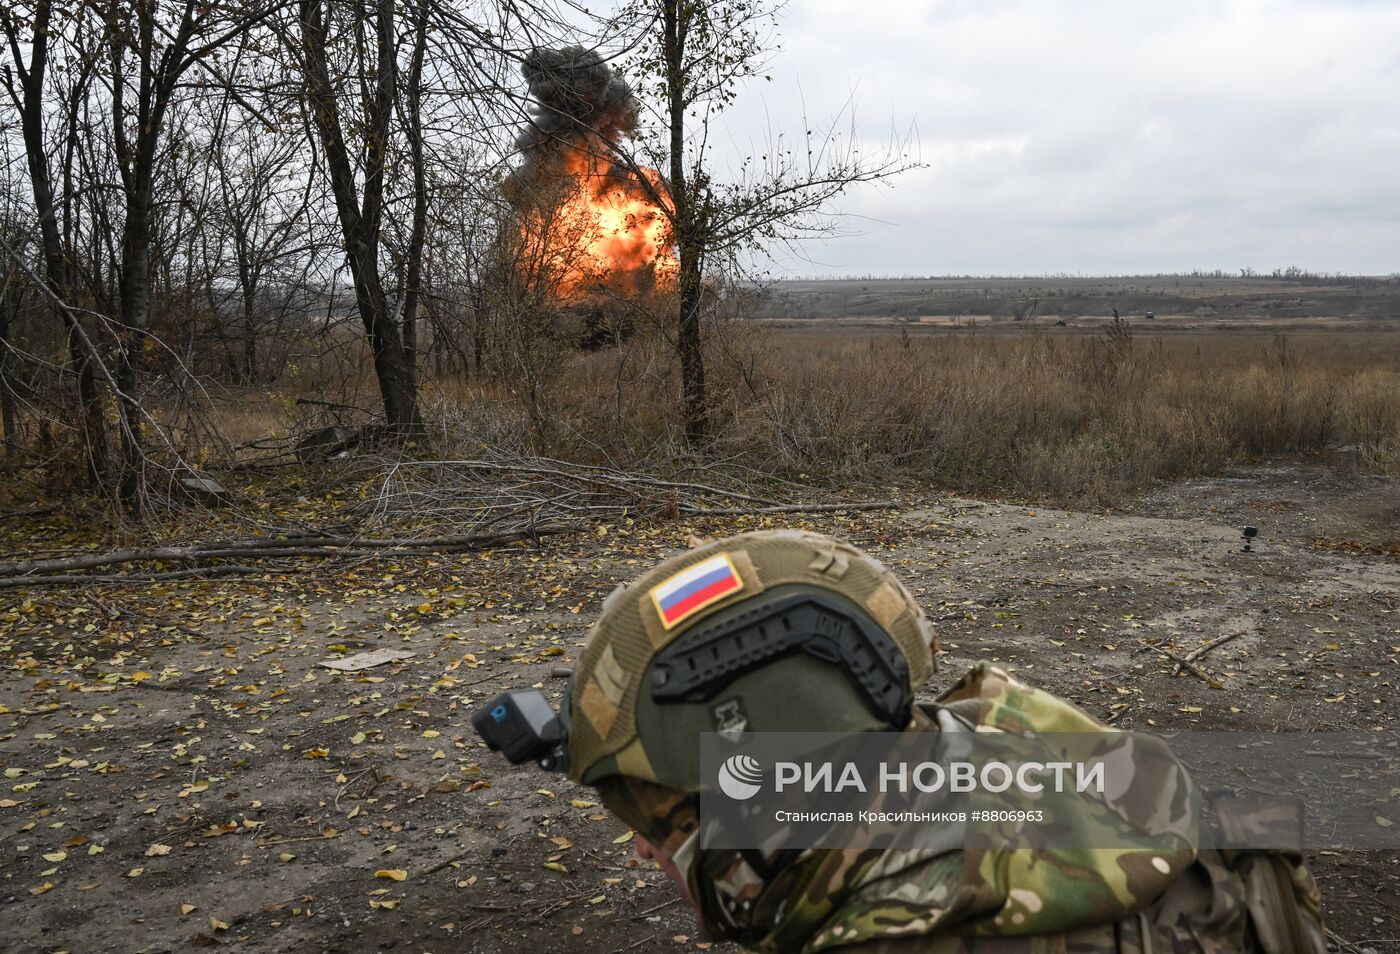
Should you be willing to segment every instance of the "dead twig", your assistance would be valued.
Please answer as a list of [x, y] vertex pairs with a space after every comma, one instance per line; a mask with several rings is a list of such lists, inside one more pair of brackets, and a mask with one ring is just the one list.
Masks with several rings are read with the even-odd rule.
[[1221, 688], [1222, 684], [1208, 673], [1187, 659], [1158, 644], [1144, 643], [1139, 651], [1149, 651], [1158, 653], [1177, 663], [1179, 667], [1184, 668], [1212, 688]]
[[372, 773], [374, 776], [374, 782], [363, 794], [367, 794], [375, 789], [382, 781], [378, 774], [377, 767], [372, 766], [350, 778], [342, 785], [334, 799], [333, 804], [336, 811], [339, 811], [339, 802], [341, 797], [345, 794], [347, 790], [361, 778]]
[[266, 848], [288, 844], [330, 840], [336, 839], [340, 835], [339, 834], [329, 835], [319, 834], [312, 836], [278, 839], [259, 843], [257, 847], [262, 848]]
[[1329, 929], [1326, 935], [1340, 947], [1340, 948], [1353, 954], [1363, 954], [1363, 949], [1358, 945], [1343, 938]]
[[1185, 659], [1189, 661], [1194, 661], [1201, 658], [1214, 649], [1242, 635], [1244, 631], [1238, 631], [1214, 639], [1200, 646], [1186, 654]]
[[633, 916], [631, 920], [641, 920], [655, 912], [671, 906], [682, 900], [678, 895], [677, 897], [652, 907]]
[[461, 684], [457, 687], [459, 690], [468, 688], [488, 682], [494, 679], [500, 678], [501, 674], [493, 672], [473, 681]]
[[821, 504], [803, 504], [783, 505], [758, 508], [726, 508], [720, 509], [683, 507], [679, 508], [681, 513], [688, 516], [713, 517], [741, 516], [771, 514], [850, 512], [899, 509], [900, 505], [894, 501], [878, 501], [867, 503]]

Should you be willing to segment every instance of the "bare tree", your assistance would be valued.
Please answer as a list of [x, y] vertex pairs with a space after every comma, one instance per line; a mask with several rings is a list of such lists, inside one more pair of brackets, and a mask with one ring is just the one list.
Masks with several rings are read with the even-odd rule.
[[151, 260], [157, 160], [163, 140], [169, 133], [165, 120], [183, 77], [196, 65], [229, 42], [244, 37], [249, 28], [267, 15], [267, 7], [242, 7], [234, 16], [225, 8], [187, 0], [174, 5], [148, 0], [127, 3], [109, 0], [103, 9], [108, 63], [104, 80], [109, 87], [112, 141], [124, 204], [118, 289], [119, 343], [115, 368], [123, 437], [121, 497], [129, 510], [140, 510], [144, 494], [146, 458], [142, 434], [145, 414], [139, 402], [139, 373], [151, 315]]
[[[222, 274], [225, 258], [231, 275], [230, 290], [235, 290], [236, 314], [233, 331], [218, 334], [225, 345], [226, 363], [233, 381], [251, 385], [264, 379], [258, 355], [260, 341], [280, 338], [287, 311], [301, 297], [295, 291], [320, 257], [321, 237], [312, 217], [312, 207], [319, 197], [313, 169], [315, 156], [308, 156], [304, 142], [293, 136], [270, 135], [261, 122], [241, 121], [231, 98], [224, 98], [210, 134], [209, 165], [214, 180], [211, 216], [212, 246], [207, 252], [211, 274]], [[269, 303], [269, 282], [280, 279], [280, 302]], [[222, 310], [224, 296], [211, 287], [211, 304]]]
[[[0, 68], [0, 73], [13, 107], [19, 113], [35, 212], [39, 227], [47, 287], [56, 303], [71, 302], [76, 288], [73, 260], [60, 229], [60, 212], [66, 226], [73, 216], [73, 190], [65, 188], [61, 201], [56, 198], [46, 133], [47, 85], [52, 46], [58, 32], [53, 21], [54, 10], [52, 0], [38, 0], [31, 9], [11, 7], [0, 10], [0, 27], [4, 32], [11, 61]], [[54, 311], [66, 330], [69, 354], [81, 409], [78, 416], [83, 459], [94, 486], [103, 487], [109, 468], [109, 445], [98, 380], [100, 359], [90, 334], [72, 308], [55, 307]], [[91, 79], [95, 58], [78, 56], [70, 81], [75, 93], [59, 104], [63, 107], [56, 118], [62, 131], [61, 168], [65, 182], [71, 175], [78, 134], [77, 125], [85, 88]], [[27, 64], [23, 50], [30, 50]]]
[[[387, 164], [395, 131], [394, 119], [399, 77], [399, 41], [394, 0], [298, 0], [299, 29], [289, 44], [304, 76], [306, 97], [336, 206], [347, 261], [353, 278], [357, 308], [373, 358], [387, 422], [393, 430], [406, 431], [419, 427], [414, 356], [413, 320], [416, 316], [416, 276], [414, 311], [403, 308], [398, 316], [391, 312], [381, 268]], [[414, 62], [420, 64], [427, 20], [421, 15], [415, 18]], [[332, 77], [332, 50], [355, 65]], [[417, 232], [418, 247], [408, 249], [405, 260], [412, 263], [421, 256], [422, 231]], [[349, 136], [355, 135], [360, 170], [352, 159]], [[411, 121], [405, 134], [416, 141], [422, 136]], [[349, 135], [341, 114], [353, 110]], [[425, 181], [415, 168], [415, 186], [425, 190]], [[417, 115], [416, 106], [407, 111], [411, 119]]]
[[[703, 338], [704, 276], [708, 270], [742, 270], [745, 254], [759, 254], [772, 243], [792, 242], [811, 234], [829, 234], [835, 227], [829, 203], [858, 183], [881, 183], [916, 164], [907, 153], [908, 138], [895, 137], [879, 154], [863, 155], [851, 129], [843, 135], [834, 121], [821, 133], [807, 125], [795, 148], [779, 137], [770, 142], [768, 152], [746, 161], [739, 177], [726, 183], [715, 179], [711, 167], [711, 127], [737, 96], [743, 83], [759, 73], [774, 47], [773, 26], [781, 5], [758, 0], [634, 0], [621, 11], [614, 25], [636, 50], [627, 60], [646, 109], [640, 148], [621, 138], [611, 142], [615, 161], [629, 168], [668, 218], [679, 261], [675, 345], [681, 371], [685, 437], [692, 447], [703, 443], [710, 431]], [[664, 192], [645, 171], [651, 164], [665, 171]]]

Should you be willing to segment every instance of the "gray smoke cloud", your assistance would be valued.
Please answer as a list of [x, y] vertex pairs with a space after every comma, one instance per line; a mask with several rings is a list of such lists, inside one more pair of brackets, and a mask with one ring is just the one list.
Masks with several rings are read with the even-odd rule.
[[594, 51], [576, 45], [557, 49], [538, 49], [522, 63], [522, 72], [528, 85], [531, 102], [528, 123], [517, 139], [517, 145], [523, 154], [526, 171], [533, 173], [546, 170], [564, 149], [572, 148], [607, 156], [606, 147], [632, 135], [638, 122], [638, 103], [627, 82]]

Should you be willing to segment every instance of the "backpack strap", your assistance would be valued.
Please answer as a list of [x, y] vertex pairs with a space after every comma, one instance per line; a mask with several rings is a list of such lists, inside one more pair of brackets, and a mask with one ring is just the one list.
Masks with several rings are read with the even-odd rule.
[[[1302, 867], [1302, 807], [1293, 800], [1269, 799], [1266, 805], [1256, 798], [1243, 800], [1230, 796], [1217, 796], [1211, 800], [1224, 842], [1235, 847], [1222, 849], [1221, 856], [1242, 881], [1252, 932], [1265, 954], [1326, 954], [1325, 931], [1319, 913], [1300, 898], [1300, 891], [1306, 894], [1306, 885], [1300, 885], [1296, 875]], [[1289, 849], [1249, 848], [1251, 834], [1257, 846], [1265, 834], [1264, 844], [1290, 843]], [[1312, 877], [1303, 869], [1303, 875], [1310, 885]]]

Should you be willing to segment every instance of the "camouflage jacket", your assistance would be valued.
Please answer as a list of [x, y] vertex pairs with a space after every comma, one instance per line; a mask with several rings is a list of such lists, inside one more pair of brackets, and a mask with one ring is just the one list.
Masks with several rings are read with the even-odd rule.
[[[760, 951], [833, 951], [837, 954], [957, 954], [966, 951], [1018, 954], [1165, 954], [1256, 952], [1263, 954], [1321, 954], [1326, 950], [1319, 892], [1300, 855], [1197, 849], [1194, 827], [1200, 816], [1200, 800], [1184, 770], [1160, 742], [1107, 728], [1067, 702], [1023, 684], [984, 662], [920, 715], [919, 727], [935, 730], [930, 716], [943, 707], [982, 731], [1101, 732], [1123, 740], [1123, 757], [1148, 768], [1142, 788], [1103, 803], [1084, 799], [1082, 825], [1116, 825], [1120, 848], [824, 851], [800, 866], [800, 876], [782, 887], [787, 897], [770, 933], [754, 947]], [[1150, 836], [1135, 848], [1130, 836], [1140, 830]]]

